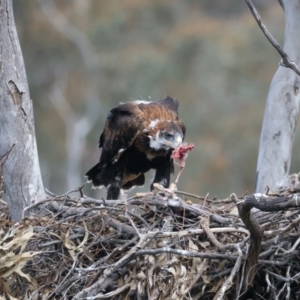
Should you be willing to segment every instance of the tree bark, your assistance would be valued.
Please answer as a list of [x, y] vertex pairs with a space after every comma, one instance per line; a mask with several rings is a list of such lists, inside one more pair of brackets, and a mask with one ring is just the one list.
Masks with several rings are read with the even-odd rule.
[[[280, 66], [274, 76], [269, 90], [261, 134], [259, 152], [257, 165], [256, 192], [265, 192], [267, 186], [272, 190], [276, 189], [276, 185], [285, 179], [289, 172], [291, 160], [292, 149], [299, 110], [300, 94], [299, 95], [300, 78], [295, 72], [285, 67]], [[284, 50], [295, 63], [299, 66], [300, 60], [300, 5], [299, 0], [281, 0], [285, 13], [285, 31]]]
[[3, 155], [9, 151], [14, 143], [17, 143], [9, 155], [3, 167], [3, 175], [6, 193], [6, 200], [9, 206], [12, 219], [17, 221], [21, 219], [23, 208], [44, 197], [45, 195], [39, 165], [37, 148], [35, 134], [32, 102], [30, 98], [24, 63], [15, 25], [14, 21], [13, 12], [12, 0], [0, 0], [0, 103], [0, 155]]

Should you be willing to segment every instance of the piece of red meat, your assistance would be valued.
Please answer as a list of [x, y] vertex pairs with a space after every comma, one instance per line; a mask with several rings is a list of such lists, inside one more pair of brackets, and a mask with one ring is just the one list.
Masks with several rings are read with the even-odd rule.
[[180, 168], [184, 168], [185, 166], [185, 162], [187, 155], [188, 152], [194, 149], [194, 145], [193, 143], [189, 144], [183, 143], [185, 144], [183, 144], [177, 148], [173, 150], [171, 157], [171, 158], [176, 159], [180, 162], [179, 163]]

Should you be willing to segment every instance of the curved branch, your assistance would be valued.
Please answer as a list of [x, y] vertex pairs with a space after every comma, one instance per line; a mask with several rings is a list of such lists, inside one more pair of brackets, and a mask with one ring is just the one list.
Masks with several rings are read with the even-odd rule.
[[254, 217], [251, 212], [251, 208], [255, 207], [256, 202], [254, 203], [246, 198], [246, 200], [237, 204], [239, 214], [246, 227], [250, 233], [250, 245], [248, 250], [244, 276], [244, 288], [247, 289], [252, 286], [253, 280], [256, 273], [258, 259], [263, 235], [263, 231]]
[[300, 76], [300, 69], [296, 63], [289, 58], [288, 54], [284, 51], [280, 45], [271, 34], [263, 23], [259, 14], [255, 8], [251, 0], [245, 0], [246, 3], [251, 12], [259, 26], [262, 31], [266, 37], [273, 46], [278, 52], [283, 60], [280, 63], [281, 66], [292, 69], [296, 74]]

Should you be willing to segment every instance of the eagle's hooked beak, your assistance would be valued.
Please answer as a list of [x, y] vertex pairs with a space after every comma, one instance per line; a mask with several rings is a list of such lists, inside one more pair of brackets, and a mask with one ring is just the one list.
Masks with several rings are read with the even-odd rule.
[[171, 148], [175, 149], [181, 145], [183, 141], [183, 139], [181, 135], [182, 134], [177, 133], [173, 136], [172, 140], [166, 141], [165, 140], [165, 144]]
[[182, 137], [179, 135], [177, 135], [175, 139], [175, 142], [177, 146], [176, 147], [180, 146], [182, 143]]

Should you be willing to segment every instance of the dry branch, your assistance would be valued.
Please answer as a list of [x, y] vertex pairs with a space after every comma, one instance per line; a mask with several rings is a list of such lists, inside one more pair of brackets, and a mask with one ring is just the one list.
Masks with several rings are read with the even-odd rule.
[[281, 66], [292, 69], [297, 75], [300, 75], [300, 69], [298, 65], [293, 61], [290, 59], [288, 55], [279, 44], [268, 30], [262, 21], [260, 16], [256, 9], [255, 8], [251, 0], [245, 0], [247, 5], [255, 19], [263, 33], [272, 45], [278, 52], [283, 60], [280, 63]]

